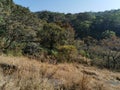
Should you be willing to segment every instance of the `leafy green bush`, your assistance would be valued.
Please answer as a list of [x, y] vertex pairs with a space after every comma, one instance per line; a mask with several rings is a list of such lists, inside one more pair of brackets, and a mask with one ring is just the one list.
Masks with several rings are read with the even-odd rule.
[[102, 33], [102, 38], [110, 38], [116, 36], [116, 33], [113, 31], [107, 30]]
[[60, 60], [62, 62], [72, 62], [72, 60], [76, 57], [78, 52], [77, 51], [76, 47], [72, 45], [62, 45], [64, 46], [60, 46], [58, 49], [58, 60]]
[[5, 54], [9, 56], [22, 56], [22, 50], [6, 50]]
[[39, 54], [40, 49], [38, 45], [35, 43], [30, 43], [26, 45], [24, 49], [23, 47], [23, 54], [31, 55], [35, 55], [34, 56], [38, 54]]
[[84, 50], [80, 50], [79, 54], [80, 52], [80, 56], [81, 55], [84, 57], [89, 57], [89, 53], [88, 53]]

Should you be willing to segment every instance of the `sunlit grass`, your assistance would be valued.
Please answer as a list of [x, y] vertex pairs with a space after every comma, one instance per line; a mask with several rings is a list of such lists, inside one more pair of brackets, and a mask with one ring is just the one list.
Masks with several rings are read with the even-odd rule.
[[[1, 67], [0, 70], [0, 90], [39, 90], [107, 90], [110, 88], [105, 89], [105, 87], [116, 88], [119, 90], [120, 87], [113, 87], [108, 84], [105, 84], [106, 80], [108, 80], [112, 77], [119, 77], [120, 74], [118, 73], [115, 74], [106, 70], [100, 70], [94, 67], [85, 67], [85, 66], [73, 63], [69, 64], [66, 63], [60, 64], [55, 65], [47, 63], [42, 63], [36, 60], [27, 58], [25, 57], [18, 57], [6, 56], [2, 55], [4, 56], [0, 56], [0, 64], [13, 65], [17, 67], [17, 71], [12, 72], [14, 73], [3, 73], [3, 69]], [[8, 71], [9, 72], [9, 69], [7, 69]], [[105, 76], [108, 75], [107, 77]], [[109, 75], [110, 74], [112, 75]]]

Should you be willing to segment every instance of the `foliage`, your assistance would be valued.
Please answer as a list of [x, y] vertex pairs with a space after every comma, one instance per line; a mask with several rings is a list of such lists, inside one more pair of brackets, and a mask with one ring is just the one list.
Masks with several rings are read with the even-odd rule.
[[90, 55], [84, 50], [80, 50], [79, 54], [80, 52], [80, 56], [81, 55], [84, 57], [88, 57]]
[[40, 52], [39, 47], [36, 43], [28, 43], [28, 45], [27, 43], [23, 49], [23, 54], [34, 55], [39, 54], [39, 50]]
[[[70, 24], [73, 28], [75, 30], [76, 38], [82, 38], [80, 39], [90, 36], [94, 38], [100, 40], [98, 39], [102, 39], [101, 37], [102, 33], [108, 31], [106, 30], [110, 30], [116, 33], [116, 35], [120, 37], [120, 27], [119, 29], [120, 21], [120, 10], [118, 9], [119, 10], [114, 10], [102, 12], [94, 13], [96, 12], [88, 12], [80, 13], [72, 14], [70, 13], [66, 14], [54, 12], [44, 11], [35, 13], [38, 17], [39, 18], [43, 20], [47, 20], [45, 21], [53, 23], [54, 22], [58, 22], [58, 21], [63, 23], [66, 22]], [[54, 18], [54, 20], [50, 20], [52, 19]]]
[[40, 43], [42, 46], [51, 50], [56, 48], [58, 46], [62, 44], [64, 39], [63, 34], [64, 36], [64, 29], [63, 29], [60, 27], [54, 24], [46, 24], [42, 27], [44, 28], [38, 32], [38, 36], [40, 39]]
[[108, 38], [115, 37], [116, 36], [115, 32], [108, 30], [104, 31], [102, 34], [102, 38]]
[[58, 59], [63, 62], [74, 62], [74, 60], [77, 55], [77, 50], [75, 46], [71, 45], [63, 45], [65, 46], [61, 46], [58, 48], [59, 56], [58, 54]]

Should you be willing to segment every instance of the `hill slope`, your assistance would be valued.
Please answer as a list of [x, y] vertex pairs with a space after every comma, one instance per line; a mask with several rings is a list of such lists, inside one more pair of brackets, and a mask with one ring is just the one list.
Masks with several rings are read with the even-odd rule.
[[[30, 12], [30, 10], [19, 5], [14, 4], [12, 0], [1, 0], [0, 3], [0, 56], [0, 90], [120, 90], [120, 73], [115, 72], [111, 72], [103, 69], [101, 70], [92, 66], [90, 67], [86, 64], [81, 65], [81, 58], [89, 58], [91, 65], [116, 71], [120, 71], [120, 38], [118, 38], [120, 34], [120, 10], [109, 11], [103, 12], [93, 13], [89, 12], [74, 14], [68, 14], [48, 12], [39, 12], [35, 15], [34, 13]], [[15, 56], [22, 56], [20, 57], [7, 57], [10, 55]], [[4, 56], [3, 54], [7, 54], [8, 56]], [[47, 64], [52, 62], [54, 64]], [[36, 60], [32, 59], [33, 58], [38, 59]], [[23, 56], [28, 56], [24, 58]], [[31, 58], [30, 60], [27, 57]], [[87, 61], [83, 62], [86, 63]]]
[[41, 63], [35, 60], [33, 60], [23, 57], [12, 57], [0, 56], [0, 89], [3, 90], [44, 90], [42, 89], [51, 90], [58, 90], [58, 87], [60, 90], [64, 89], [65, 90], [119, 90], [120, 88], [120, 73], [111, 72], [106, 70], [101, 70], [97, 68], [93, 67], [87, 67], [83, 65], [77, 64], [62, 64], [54, 65], [46, 63]]

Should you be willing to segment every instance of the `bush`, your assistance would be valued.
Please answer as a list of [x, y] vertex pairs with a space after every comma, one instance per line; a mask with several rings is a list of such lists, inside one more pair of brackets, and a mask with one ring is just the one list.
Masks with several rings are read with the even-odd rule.
[[102, 37], [103, 39], [106, 38], [110, 38], [116, 36], [116, 33], [113, 31], [107, 30], [102, 33]]
[[63, 62], [72, 62], [72, 60], [76, 57], [78, 52], [77, 51], [76, 47], [72, 45], [62, 45], [64, 46], [60, 46], [58, 49], [58, 60], [62, 61]]
[[5, 53], [6, 55], [11, 56], [22, 56], [22, 50], [6, 50]]
[[40, 51], [40, 50], [39, 46], [35, 43], [30, 43], [26, 45], [23, 49], [23, 54], [28, 55], [38, 56], [38, 55]]
[[1, 51], [1, 52], [9, 56], [22, 56], [23, 54], [22, 53], [22, 49], [24, 46], [24, 44], [16, 43], [18, 42], [13, 42], [10, 47], [6, 49], [4, 47]]
[[80, 52], [80, 56], [81, 55], [84, 57], [89, 57], [89, 53], [84, 50], [80, 50], [79, 54]]

